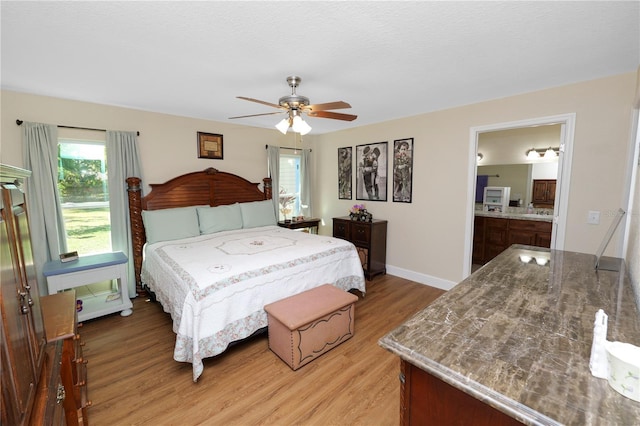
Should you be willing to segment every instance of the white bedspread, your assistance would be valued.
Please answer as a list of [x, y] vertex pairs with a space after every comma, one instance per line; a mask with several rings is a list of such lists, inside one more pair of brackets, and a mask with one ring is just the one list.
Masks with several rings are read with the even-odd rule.
[[146, 247], [142, 270], [142, 280], [156, 295], [164, 310], [172, 316], [176, 342], [174, 353], [174, 360], [192, 363], [194, 382], [203, 372], [203, 358], [214, 356], [224, 351], [230, 342], [247, 337], [267, 325], [267, 316], [263, 308], [267, 304], [329, 282], [345, 291], [354, 288], [365, 293], [365, 282], [361, 264], [354, 245], [344, 240], [298, 232], [275, 226], [228, 231], [186, 239], [152, 244]]

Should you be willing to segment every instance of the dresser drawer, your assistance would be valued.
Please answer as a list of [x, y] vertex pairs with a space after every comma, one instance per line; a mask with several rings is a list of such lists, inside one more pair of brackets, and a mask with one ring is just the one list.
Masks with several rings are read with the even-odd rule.
[[371, 240], [371, 228], [370, 224], [367, 224], [355, 222], [351, 226], [351, 240], [356, 246], [360, 246], [369, 247]]
[[334, 219], [333, 224], [333, 236], [337, 238], [345, 239], [346, 240], [350, 240], [350, 223], [347, 221], [338, 219]]

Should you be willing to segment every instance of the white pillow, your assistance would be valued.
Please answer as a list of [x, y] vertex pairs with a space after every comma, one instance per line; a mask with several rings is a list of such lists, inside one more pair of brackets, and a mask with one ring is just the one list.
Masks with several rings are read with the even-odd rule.
[[168, 241], [178, 239], [191, 237], [200, 235], [196, 207], [184, 207], [182, 208], [176, 208], [156, 210], [143, 210], [142, 215], [148, 243], [153, 243], [161, 241]]
[[269, 200], [263, 200], [265, 201], [248, 202], [239, 204], [242, 214], [243, 228], [251, 228], [272, 225], [276, 225], [277, 223], [274, 210], [273, 201]]
[[241, 229], [243, 225], [241, 210], [239, 204], [237, 204], [212, 207], [203, 207], [197, 208], [197, 212], [199, 224], [199, 229], [201, 234], [209, 234], [223, 231]]

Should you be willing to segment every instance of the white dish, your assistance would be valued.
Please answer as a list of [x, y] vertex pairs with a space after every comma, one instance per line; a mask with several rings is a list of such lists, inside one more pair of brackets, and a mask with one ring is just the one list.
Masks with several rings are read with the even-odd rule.
[[631, 399], [640, 402], [640, 347], [628, 343], [618, 342], [607, 342], [606, 345], [608, 364], [608, 383], [614, 390]]

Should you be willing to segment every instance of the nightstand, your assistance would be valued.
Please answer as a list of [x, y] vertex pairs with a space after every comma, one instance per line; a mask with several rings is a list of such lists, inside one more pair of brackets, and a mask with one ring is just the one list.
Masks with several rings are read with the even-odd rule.
[[127, 257], [121, 252], [113, 252], [82, 256], [72, 262], [62, 262], [58, 259], [46, 263], [43, 268], [43, 274], [47, 280], [49, 295], [65, 290], [104, 281], [118, 279], [117, 291], [103, 292], [82, 298], [82, 308], [78, 314], [79, 322], [120, 311], [122, 316], [127, 316], [131, 314], [133, 305], [128, 295], [127, 274]]
[[386, 275], [386, 251], [387, 221], [375, 219], [371, 222], [354, 221], [347, 217], [342, 217], [338, 218], [333, 218], [333, 237], [340, 238], [352, 242], [356, 247], [366, 276], [368, 280], [379, 274]]
[[280, 221], [278, 222], [278, 226], [290, 229], [299, 229], [308, 228], [311, 233], [317, 234], [319, 225], [320, 219], [316, 218], [309, 218], [304, 220], [292, 221], [286, 221], [288, 222]]

